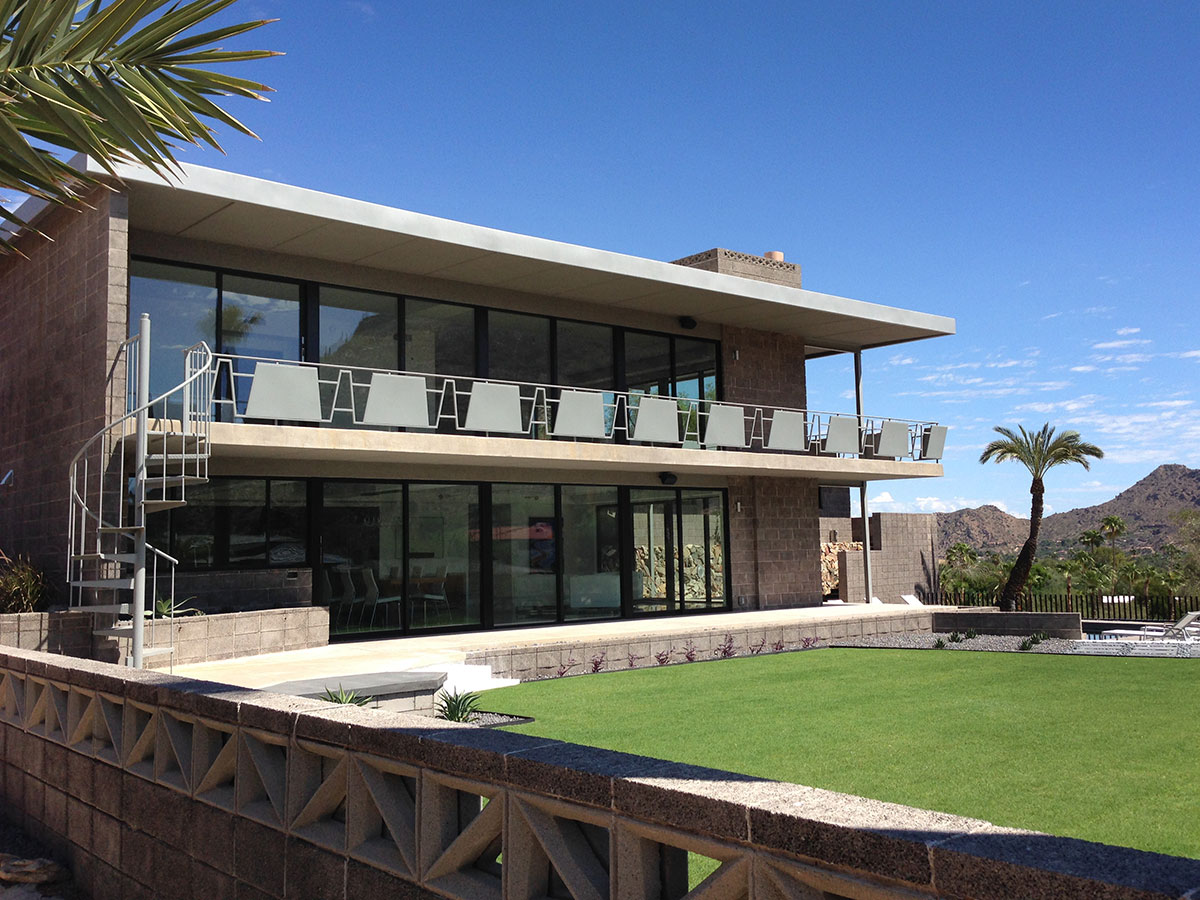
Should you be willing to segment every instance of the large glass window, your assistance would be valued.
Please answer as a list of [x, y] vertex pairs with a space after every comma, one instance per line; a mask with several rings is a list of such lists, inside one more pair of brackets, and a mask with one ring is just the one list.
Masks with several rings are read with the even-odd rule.
[[552, 486], [532, 484], [497, 484], [492, 487], [491, 509], [493, 618], [496, 625], [518, 624], [557, 621], [558, 524], [555, 515], [554, 490]]
[[307, 489], [304, 481], [251, 478], [220, 478], [188, 488], [187, 505], [171, 511], [170, 520], [169, 552], [178, 559], [183, 569], [211, 569], [265, 567], [296, 567], [308, 564], [307, 516]]
[[722, 492], [713, 490], [681, 490], [635, 489], [630, 492], [634, 561], [632, 602], [634, 613], [692, 612], [724, 608], [726, 604], [724, 502]]
[[481, 624], [480, 539], [479, 493], [477, 486], [468, 484], [412, 484], [409, 488], [408, 526], [409, 556], [408, 584], [409, 596], [409, 621], [414, 629]]
[[615, 379], [613, 355], [613, 328], [605, 325], [559, 320], [557, 324], [557, 377], [560, 385], [610, 390], [615, 387]]
[[[394, 296], [346, 289], [321, 287], [319, 298], [320, 362], [332, 365], [391, 370], [400, 368], [399, 343], [399, 300]], [[371, 379], [370, 373], [354, 371], [350, 378], [335, 378], [336, 370], [322, 369], [322, 407], [334, 409], [332, 424], [336, 426], [353, 425], [352, 409], [357, 409], [360, 417], [364, 409]]]
[[672, 374], [670, 359], [671, 338], [667, 336], [634, 332], [625, 332], [625, 377], [628, 391], [657, 394], [670, 394]]
[[[134, 260], [130, 265], [130, 334], [136, 333], [141, 314], [149, 314], [151, 319], [151, 397], [159, 396], [182, 382], [184, 375], [184, 349], [202, 340], [216, 347], [217, 274], [209, 270]], [[160, 409], [154, 411], [155, 416], [178, 415], [181, 408], [180, 401], [176, 401], [169, 411]]]
[[[469, 307], [409, 298], [405, 307], [404, 368], [409, 371], [447, 376], [475, 376], [476, 369], [475, 310]], [[459, 427], [465, 425], [466, 403], [457, 403], [448, 391], [443, 392], [446, 379], [434, 379], [435, 391], [429, 399], [431, 421], [437, 426], [450, 426], [455, 422], [454, 411], [458, 412], [457, 423]]]
[[621, 592], [618, 488], [608, 486], [584, 486], [566, 485], [561, 488], [562, 526], [561, 547], [563, 578], [563, 613], [566, 620], [618, 617], [621, 613]]
[[488, 315], [488, 374], [490, 378], [531, 383], [544, 384], [551, 381], [550, 320], [542, 316], [513, 313], [491, 310]]
[[723, 493], [716, 491], [681, 490], [680, 527], [682, 535], [680, 559], [681, 608], [685, 611], [695, 611], [723, 608], [725, 604], [725, 562], [724, 505]]

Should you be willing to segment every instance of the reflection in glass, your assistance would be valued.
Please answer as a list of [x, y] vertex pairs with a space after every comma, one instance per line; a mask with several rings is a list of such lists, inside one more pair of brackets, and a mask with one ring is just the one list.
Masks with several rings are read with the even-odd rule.
[[409, 542], [408, 600], [410, 626], [416, 629], [480, 624], [480, 531], [478, 489], [474, 484], [412, 484], [409, 489], [408, 530]]
[[[606, 486], [585, 486], [565, 485], [561, 488], [562, 520], [561, 548], [563, 575], [563, 610], [565, 620], [618, 617], [621, 613], [621, 592], [617, 488]], [[640, 583], [635, 576], [635, 592]]]
[[723, 497], [719, 491], [682, 490], [680, 502], [682, 538], [680, 583], [682, 608], [685, 612], [722, 608], [725, 604], [725, 546]]
[[553, 488], [546, 485], [523, 485], [495, 484], [492, 489], [493, 612], [496, 625], [555, 621], [557, 616], [557, 534]]
[[670, 365], [670, 340], [669, 336], [631, 332], [625, 332], [625, 374], [627, 389], [632, 392], [670, 394], [672, 376]]
[[[399, 369], [399, 336], [398, 299], [393, 296], [347, 289], [322, 287], [320, 291], [320, 361], [327, 364], [385, 370]], [[360, 417], [365, 407], [370, 381], [370, 373], [354, 372], [353, 402], [348, 395], [350, 387], [345, 378], [334, 384], [321, 384], [323, 408], [337, 408], [332, 420], [333, 425], [350, 425], [354, 422], [350, 412], [352, 402]], [[334, 381], [336, 370], [322, 369], [322, 381]]]
[[662, 613], [676, 610], [677, 586], [678, 577], [676, 492], [672, 490], [636, 489], [630, 491], [633, 540], [633, 580], [632, 607], [635, 613]]
[[[184, 350], [203, 339], [212, 348], [216, 347], [216, 316], [217, 280], [215, 272], [182, 266], [136, 261], [130, 263], [130, 334], [136, 333], [141, 314], [148, 313], [151, 318], [151, 397], [159, 396], [182, 382], [184, 377]], [[180, 415], [182, 400], [172, 399], [170, 410], [156, 409], [151, 415]]]
[[[436, 374], [446, 376], [474, 376], [476, 372], [475, 312], [473, 308], [452, 304], [408, 298], [405, 303], [404, 369], [411, 372]], [[451, 397], [439, 394], [447, 379], [430, 379], [438, 392], [429, 399], [431, 419], [435, 424], [448, 425], [440, 421], [443, 416], [452, 418], [454, 407]], [[466, 403], [458, 403], [459, 427], [465, 425]]]
[[[222, 352], [235, 355], [293, 361], [300, 359], [300, 300], [298, 284], [238, 276], [226, 276], [222, 283], [220, 334]], [[256, 361], [234, 360], [234, 393], [237, 403], [237, 412], [243, 415], [251, 381], [247, 376], [255, 371]]]
[[400, 615], [404, 584], [403, 568], [403, 485], [389, 482], [328, 482], [324, 485], [324, 502], [320, 521], [322, 534], [322, 558], [314, 576], [314, 602], [330, 606], [331, 631], [342, 634], [379, 630], [395, 630], [401, 627]]

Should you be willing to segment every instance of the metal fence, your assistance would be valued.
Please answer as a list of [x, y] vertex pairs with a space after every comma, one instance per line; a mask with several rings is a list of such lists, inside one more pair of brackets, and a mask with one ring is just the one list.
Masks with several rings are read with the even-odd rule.
[[[1085, 619], [1124, 621], [1175, 622], [1187, 612], [1200, 608], [1200, 596], [1157, 596], [1109, 595], [1072, 592], [1058, 594], [1026, 593], [1019, 598], [1016, 605], [1017, 611], [1036, 612], [1077, 612]], [[999, 603], [999, 594], [990, 592], [946, 591], [922, 596], [922, 601], [928, 605], [967, 606], [993, 606]]]

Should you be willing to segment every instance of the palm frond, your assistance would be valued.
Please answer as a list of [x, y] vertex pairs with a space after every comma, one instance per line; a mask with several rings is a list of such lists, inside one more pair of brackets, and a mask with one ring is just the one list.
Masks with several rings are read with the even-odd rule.
[[[166, 177], [179, 171], [173, 152], [182, 144], [207, 145], [219, 150], [214, 125], [255, 137], [248, 127], [214, 102], [214, 98], [237, 97], [262, 100], [269, 87], [251, 80], [209, 70], [206, 66], [252, 61], [279, 54], [265, 50], [226, 50], [215, 43], [245, 34], [274, 20], [250, 21], [197, 32], [198, 27], [233, 4], [233, 0], [101, 0], [81, 5], [79, 0], [0, 0], [0, 187], [59, 203], [71, 203], [99, 180], [70, 167], [53, 154], [30, 143], [37, 140], [73, 153], [86, 153], [114, 177], [118, 163], [137, 162]], [[0, 207], [0, 221], [18, 229], [27, 225]], [[14, 251], [11, 243], [0, 236], [0, 254]]]

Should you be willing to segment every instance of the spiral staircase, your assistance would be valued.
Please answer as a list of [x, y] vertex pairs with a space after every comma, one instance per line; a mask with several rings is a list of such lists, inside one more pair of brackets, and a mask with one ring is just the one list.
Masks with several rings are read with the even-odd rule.
[[123, 648], [126, 664], [140, 669], [148, 658], [172, 654], [171, 623], [160, 618], [173, 618], [177, 604], [174, 586], [177, 560], [146, 539], [149, 516], [186, 505], [187, 487], [207, 482], [214, 374], [212, 350], [203, 341], [185, 350], [185, 379], [161, 396], [150, 398], [150, 319], [143, 314], [137, 334], [122, 343], [105, 380], [106, 414], [112, 419], [83, 445], [70, 464], [70, 510], [67, 573], [71, 606], [93, 614], [93, 635], [129, 643]]

